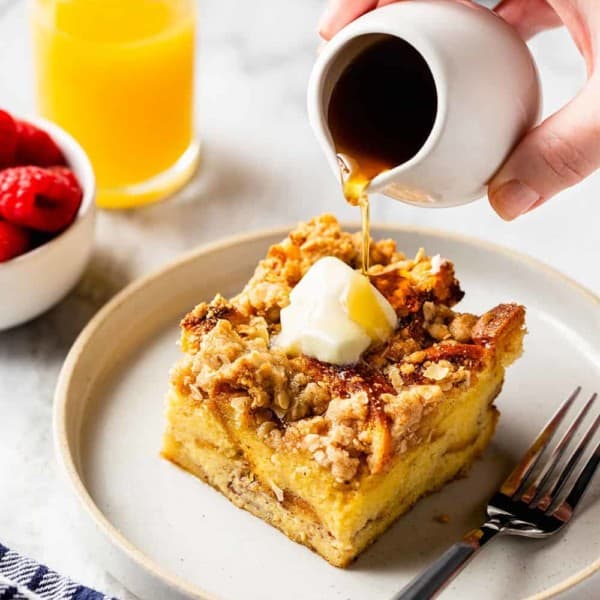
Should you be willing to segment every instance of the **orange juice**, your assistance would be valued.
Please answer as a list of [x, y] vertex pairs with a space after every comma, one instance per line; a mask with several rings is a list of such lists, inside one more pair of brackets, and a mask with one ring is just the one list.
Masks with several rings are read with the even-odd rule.
[[194, 136], [193, 113], [193, 81], [195, 25], [195, 0], [36, 0], [33, 5], [33, 32], [39, 109], [42, 115], [62, 126], [74, 135], [87, 151], [95, 170], [99, 188], [98, 203], [107, 208], [129, 207], [159, 199], [178, 188], [189, 179], [197, 163], [198, 147]]

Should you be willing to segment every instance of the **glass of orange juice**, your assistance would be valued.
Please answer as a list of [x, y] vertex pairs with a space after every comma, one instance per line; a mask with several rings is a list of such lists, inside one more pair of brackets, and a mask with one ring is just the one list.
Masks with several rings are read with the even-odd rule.
[[186, 183], [192, 175], [198, 163], [199, 145], [195, 135], [193, 117], [193, 95], [196, 0], [32, 0], [32, 19], [38, 107], [42, 115], [62, 126], [78, 139], [89, 155], [95, 171], [98, 184], [98, 204], [105, 208], [128, 208], [162, 199]]

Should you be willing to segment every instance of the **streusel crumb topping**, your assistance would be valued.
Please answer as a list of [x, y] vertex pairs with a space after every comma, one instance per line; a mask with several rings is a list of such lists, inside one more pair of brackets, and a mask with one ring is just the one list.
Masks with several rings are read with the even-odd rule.
[[518, 305], [502, 305], [480, 317], [451, 310], [463, 295], [455, 276], [452, 263], [437, 256], [432, 259], [421, 250], [412, 259], [399, 252], [391, 239], [372, 242], [369, 278], [394, 307], [398, 317], [398, 326], [387, 343], [371, 347], [356, 365], [337, 367], [304, 356], [290, 357], [269, 342], [279, 332], [279, 311], [289, 303], [289, 293], [310, 267], [320, 258], [333, 255], [356, 269], [360, 263], [360, 234], [343, 232], [334, 216], [323, 215], [299, 226], [280, 243], [272, 246], [241, 293], [230, 300], [218, 295], [209, 303], [200, 303], [182, 322], [182, 348], [185, 354], [171, 376], [174, 383], [200, 402], [209, 401], [229, 410], [240, 427], [255, 427], [258, 436], [274, 449], [309, 453], [341, 483], [351, 483], [359, 472], [377, 473], [384, 469], [393, 453], [404, 452], [430, 433], [424, 425], [428, 413], [454, 389], [468, 387], [491, 359], [495, 342], [503, 332], [503, 323], [522, 328], [524, 309]]

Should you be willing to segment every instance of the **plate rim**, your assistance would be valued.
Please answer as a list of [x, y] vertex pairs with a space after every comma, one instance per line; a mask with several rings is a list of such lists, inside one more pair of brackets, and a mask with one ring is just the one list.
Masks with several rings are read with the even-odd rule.
[[[140, 289], [172, 270], [203, 255], [241, 244], [279, 235], [284, 238], [298, 223], [266, 228], [243, 234], [233, 234], [208, 243], [202, 244], [179, 255], [162, 266], [132, 281], [114, 296], [91, 318], [78, 335], [70, 349], [61, 368], [54, 393], [52, 427], [53, 431], [54, 451], [64, 479], [70, 490], [78, 500], [79, 505], [90, 518], [102, 536], [114, 545], [140, 568], [174, 589], [192, 598], [200, 595], [206, 600], [222, 600], [216, 596], [172, 573], [149, 557], [116, 528], [95, 503], [78, 472], [68, 443], [66, 406], [69, 387], [80, 356], [90, 339], [111, 314]], [[600, 296], [585, 286], [559, 270], [538, 259], [518, 250], [472, 236], [442, 229], [411, 225], [389, 224], [374, 221], [370, 227], [399, 234], [406, 233], [418, 234], [441, 238], [486, 249], [524, 263], [566, 284], [579, 294], [584, 296], [600, 308]], [[530, 596], [523, 600], [546, 600], [572, 588], [584, 581], [600, 570], [600, 557], [569, 577], [547, 589]], [[339, 222], [343, 229], [361, 229], [358, 222]]]

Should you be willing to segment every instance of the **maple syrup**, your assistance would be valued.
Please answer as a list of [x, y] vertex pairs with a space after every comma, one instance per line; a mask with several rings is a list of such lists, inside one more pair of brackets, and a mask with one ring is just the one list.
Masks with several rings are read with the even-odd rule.
[[350, 204], [360, 206], [362, 225], [362, 270], [365, 274], [369, 267], [370, 219], [369, 198], [366, 191], [372, 179], [383, 172], [406, 162], [416, 155], [427, 139], [433, 127], [437, 111], [437, 96], [434, 79], [424, 58], [411, 44], [395, 36], [383, 36], [357, 56], [341, 75], [333, 89], [327, 112], [327, 121], [338, 157], [344, 197]]

